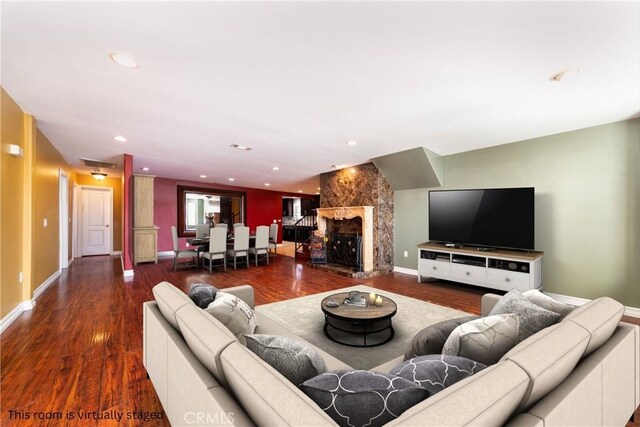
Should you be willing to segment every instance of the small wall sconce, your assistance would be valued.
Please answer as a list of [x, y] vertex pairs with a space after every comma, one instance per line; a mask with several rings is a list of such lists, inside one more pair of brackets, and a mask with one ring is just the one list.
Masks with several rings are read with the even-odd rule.
[[107, 176], [107, 174], [99, 172], [92, 172], [91, 174], [95, 179], [100, 181], [104, 180]]

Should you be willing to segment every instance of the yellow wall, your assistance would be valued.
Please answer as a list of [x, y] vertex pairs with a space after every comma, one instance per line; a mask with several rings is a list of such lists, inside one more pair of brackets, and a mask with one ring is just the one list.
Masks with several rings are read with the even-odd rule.
[[75, 174], [75, 184], [108, 188], [113, 188], [113, 251], [122, 251], [122, 204], [122, 179], [118, 178], [108, 177], [102, 181], [98, 181], [90, 175]]
[[3, 88], [0, 88], [1, 108], [1, 126], [0, 130], [2, 147], [0, 172], [1, 176], [0, 187], [1, 208], [0, 213], [0, 233], [1, 237], [0, 252], [1, 263], [0, 280], [0, 316], [4, 317], [22, 301], [22, 287], [17, 279], [23, 267], [23, 206], [24, 202], [23, 193], [24, 159], [11, 156], [5, 150], [7, 144], [15, 144], [24, 148], [24, 113]]
[[[35, 158], [33, 172], [33, 202], [32, 206], [33, 232], [33, 237], [38, 243], [33, 245], [32, 256], [32, 292], [59, 269], [59, 169], [64, 170], [68, 177], [68, 182], [72, 183], [71, 171], [69, 166], [61, 155], [40, 130], [36, 129]], [[70, 201], [72, 198], [72, 186], [68, 191]], [[43, 227], [45, 218], [48, 223], [47, 227]], [[68, 213], [71, 217], [71, 209]]]

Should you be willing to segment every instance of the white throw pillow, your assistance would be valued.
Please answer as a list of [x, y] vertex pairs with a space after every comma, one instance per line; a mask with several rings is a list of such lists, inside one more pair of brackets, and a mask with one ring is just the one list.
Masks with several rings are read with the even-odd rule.
[[214, 301], [208, 305], [206, 311], [227, 327], [244, 346], [246, 342], [245, 334], [253, 334], [258, 324], [257, 319], [253, 311], [246, 302], [236, 296], [223, 292], [217, 292]]
[[501, 314], [480, 318], [460, 325], [450, 334], [442, 350], [442, 354], [464, 357], [488, 365], [494, 364], [513, 347], [519, 342], [519, 317], [514, 314]]
[[530, 301], [538, 306], [554, 312], [560, 315], [562, 319], [578, 307], [568, 304], [566, 304], [556, 300], [540, 291], [537, 289], [532, 289], [522, 293], [522, 295]]

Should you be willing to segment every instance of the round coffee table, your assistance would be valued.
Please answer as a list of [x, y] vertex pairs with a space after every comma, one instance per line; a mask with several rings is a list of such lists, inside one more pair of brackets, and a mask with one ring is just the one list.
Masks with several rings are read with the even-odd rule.
[[[349, 292], [344, 292], [331, 295], [321, 301], [321, 308], [325, 316], [324, 333], [331, 340], [340, 344], [356, 347], [371, 347], [388, 343], [394, 336], [395, 332], [392, 326], [392, 317], [397, 313], [397, 305], [392, 299], [382, 296], [383, 301], [381, 306], [368, 305], [364, 307], [349, 305], [343, 303]], [[334, 308], [326, 306], [329, 300], [334, 300], [340, 305]], [[369, 294], [363, 294], [368, 302]], [[350, 341], [352, 337], [356, 337], [356, 342]]]

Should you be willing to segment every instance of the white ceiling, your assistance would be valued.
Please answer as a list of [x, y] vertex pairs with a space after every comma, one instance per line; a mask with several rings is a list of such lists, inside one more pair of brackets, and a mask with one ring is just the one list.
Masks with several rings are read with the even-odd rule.
[[[122, 163], [122, 152], [134, 155], [134, 168], [149, 167], [152, 174], [196, 181], [205, 173], [207, 182], [228, 183], [227, 177], [237, 178], [233, 185], [261, 188], [268, 181], [274, 190], [316, 192], [318, 174], [331, 170], [332, 164], [358, 164], [375, 157], [420, 146], [444, 155], [627, 119], [640, 111], [640, 2], [507, 2], [399, 3], [329, 2], [281, 3], [55, 2], [2, 3], [2, 84], [24, 110], [35, 115], [40, 128], [70, 163], [82, 171], [80, 156]], [[123, 69], [108, 58], [110, 51], [134, 54], [141, 67], [135, 70]], [[549, 75], [566, 68], [579, 68], [560, 83], [549, 82]], [[247, 153], [229, 147], [233, 142], [254, 148]], [[126, 135], [128, 142], [114, 142], [113, 135]], [[354, 148], [345, 144], [350, 138], [359, 142]]]

